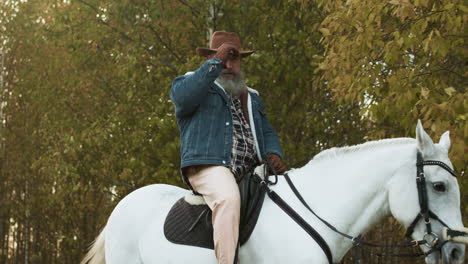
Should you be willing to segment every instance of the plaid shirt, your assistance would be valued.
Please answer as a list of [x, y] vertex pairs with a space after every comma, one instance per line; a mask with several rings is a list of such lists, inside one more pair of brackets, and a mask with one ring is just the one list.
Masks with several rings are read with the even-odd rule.
[[241, 180], [245, 173], [253, 169], [259, 163], [255, 147], [254, 138], [250, 126], [246, 120], [243, 113], [240, 99], [230, 97], [231, 101], [230, 105], [233, 124], [233, 137], [232, 160], [232, 165], [231, 169], [235, 177], [238, 182]]

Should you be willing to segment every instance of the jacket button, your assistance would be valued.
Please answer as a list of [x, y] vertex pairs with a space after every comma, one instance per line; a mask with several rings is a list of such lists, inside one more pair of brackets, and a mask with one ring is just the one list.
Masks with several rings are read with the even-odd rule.
[[222, 163], [225, 164], [226, 164], [226, 161], [223, 160]]
[[229, 126], [230, 123], [228, 122], [226, 122], [226, 126]]

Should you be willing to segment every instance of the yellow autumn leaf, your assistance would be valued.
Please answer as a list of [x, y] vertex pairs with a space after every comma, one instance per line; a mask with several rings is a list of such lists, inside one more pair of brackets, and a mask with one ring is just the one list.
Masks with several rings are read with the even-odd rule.
[[320, 28], [319, 30], [324, 36], [328, 36], [331, 35], [330, 31], [326, 28]]
[[430, 91], [431, 90], [426, 89], [422, 89], [421, 92], [422, 97], [425, 99], [427, 99], [429, 95]]
[[327, 64], [325, 63], [321, 63], [320, 65], [319, 63], [319, 68], [322, 70], [327, 70], [329, 68]]
[[447, 87], [449, 88], [445, 88], [444, 90], [447, 95], [451, 96], [457, 91], [452, 87]]

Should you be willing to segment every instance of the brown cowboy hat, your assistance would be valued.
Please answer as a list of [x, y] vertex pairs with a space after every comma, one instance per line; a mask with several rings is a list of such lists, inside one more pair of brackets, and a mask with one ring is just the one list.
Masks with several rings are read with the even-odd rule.
[[246, 57], [250, 55], [256, 51], [250, 50], [252, 51], [247, 51], [241, 50], [241, 42], [239, 37], [237, 33], [233, 32], [215, 31], [211, 38], [210, 44], [210, 48], [206, 48], [200, 47], [196, 49], [196, 54], [205, 57], [213, 54], [217, 52], [217, 50], [222, 44], [227, 43], [231, 44], [237, 48], [241, 57]]

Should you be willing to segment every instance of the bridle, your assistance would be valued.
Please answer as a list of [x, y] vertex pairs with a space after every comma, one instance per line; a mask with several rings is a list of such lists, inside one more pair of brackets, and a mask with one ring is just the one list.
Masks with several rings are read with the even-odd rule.
[[446, 164], [440, 161], [430, 160], [424, 161], [422, 154], [418, 149], [417, 154], [417, 164], [416, 162], [417, 169], [416, 182], [418, 194], [418, 198], [420, 207], [420, 211], [409, 226], [406, 233], [406, 237], [410, 238], [418, 222], [423, 218], [426, 228], [426, 230], [422, 240], [426, 240], [425, 245], [431, 250], [425, 254], [427, 255], [431, 253], [442, 248], [442, 246], [448, 241], [444, 241], [443, 243], [439, 244], [439, 238], [432, 230], [431, 222], [431, 218], [437, 221], [446, 227], [450, 229], [448, 225], [443, 221], [434, 213], [429, 209], [429, 202], [427, 193], [426, 180], [424, 170], [424, 166], [438, 166], [449, 172], [453, 177], [457, 177], [453, 169], [452, 169]]
[[[413, 247], [421, 245], [426, 245], [430, 250], [424, 253], [410, 255], [406, 254], [386, 254], [380, 256], [401, 256], [406, 257], [427, 256], [432, 253], [441, 249], [449, 240], [440, 243], [437, 235], [432, 231], [431, 218], [436, 220], [449, 229], [448, 225], [429, 209], [429, 202], [427, 193], [426, 180], [424, 170], [424, 166], [431, 166], [435, 165], [444, 169], [456, 178], [454, 170], [444, 163], [440, 161], [430, 160], [423, 161], [422, 153], [418, 150], [417, 153], [417, 160], [416, 164], [417, 170], [416, 181], [420, 211], [407, 229], [406, 236], [410, 238], [418, 222], [423, 218], [426, 226], [426, 231], [422, 240], [415, 240], [401, 244], [395, 245], [386, 245], [371, 243], [362, 240], [360, 236], [351, 236], [340, 231], [333, 226], [314, 212], [304, 199], [290, 179], [287, 173], [283, 175], [286, 181], [295, 195], [307, 209], [329, 228], [340, 235], [351, 240], [354, 246], [365, 246], [386, 248], [407, 247]], [[266, 164], [274, 174], [275, 178], [274, 182], [269, 181], [268, 176], [265, 176], [265, 179], [261, 181], [261, 185], [271, 199], [305, 230], [311, 237], [315, 239], [327, 256], [329, 263], [332, 263], [331, 251], [323, 238], [277, 194], [269, 188], [269, 185], [275, 185], [278, 181], [278, 175], [266, 155], [264, 157]]]

